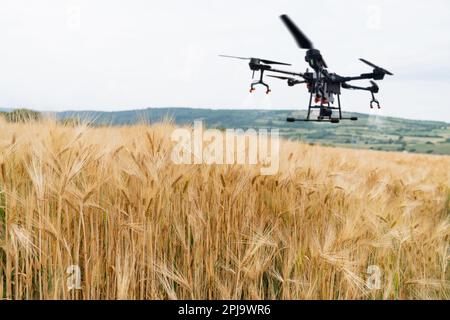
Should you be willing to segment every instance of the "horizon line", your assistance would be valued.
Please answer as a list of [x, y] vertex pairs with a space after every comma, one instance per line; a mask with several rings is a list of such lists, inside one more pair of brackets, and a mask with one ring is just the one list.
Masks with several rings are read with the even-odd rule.
[[[268, 109], [262, 108], [244, 108], [218, 107], [217, 108], [211, 107], [181, 107], [177, 106], [169, 107], [149, 107], [141, 108], [123, 109], [110, 111], [90, 109], [81, 109], [83, 110], [70, 109], [58, 111], [48, 110], [39, 110], [31, 108], [21, 107], [0, 108], [0, 112], [3, 111], [9, 112], [13, 110], [26, 109], [42, 113], [52, 113], [56, 114], [61, 113], [87, 113], [91, 112], [100, 113], [109, 113], [130, 112], [134, 112], [145, 111], [155, 109], [189, 109], [196, 110], [237, 111], [272, 111], [276, 112], [289, 111], [307, 111], [307, 109], [290, 109], [286, 108], [280, 109], [272, 108]], [[399, 119], [414, 121], [418, 121], [439, 122], [444, 123], [450, 125], [450, 121], [443, 120], [427, 119], [416, 119], [404, 117], [387, 115], [372, 115], [368, 113], [359, 112], [355, 111], [347, 111], [343, 110], [344, 113], [352, 113], [379, 117]]]

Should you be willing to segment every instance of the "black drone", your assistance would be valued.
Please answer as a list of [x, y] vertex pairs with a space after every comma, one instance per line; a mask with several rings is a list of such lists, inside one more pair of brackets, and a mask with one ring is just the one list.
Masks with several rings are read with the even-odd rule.
[[[393, 75], [392, 73], [364, 59], [359, 60], [374, 68], [372, 73], [365, 73], [358, 76], [341, 76], [335, 73], [331, 73], [327, 71], [327, 65], [319, 50], [315, 49], [312, 43], [300, 30], [287, 15], [282, 15], [280, 18], [294, 37], [299, 47], [303, 49], [307, 49], [305, 60], [315, 72], [309, 72], [307, 68], [306, 73], [298, 73], [275, 69], [271, 65], [279, 65], [290, 66], [290, 64], [269, 60], [257, 58], [249, 58], [221, 55], [223, 57], [250, 60], [249, 65], [254, 77], [256, 71], [260, 72], [259, 80], [251, 84], [250, 93], [254, 91], [256, 85], [262, 85], [266, 87], [267, 95], [271, 92], [269, 85], [263, 81], [265, 71], [287, 75], [289, 76], [267, 75], [271, 77], [287, 81], [288, 86], [294, 86], [305, 82], [310, 95], [308, 110], [306, 119], [287, 118], [287, 122], [304, 121], [310, 121], [338, 123], [341, 120], [357, 120], [357, 117], [343, 118], [342, 114], [340, 98], [341, 88], [348, 89], [370, 91], [372, 98], [370, 104], [370, 108], [380, 108], [380, 105], [374, 94], [379, 92], [379, 87], [373, 80], [383, 80], [386, 74]], [[349, 81], [364, 79], [371, 79], [371, 86], [367, 87], [356, 86], [348, 84]], [[317, 119], [311, 119], [311, 109], [321, 109]], [[338, 110], [340, 117], [333, 117], [333, 110]], [[334, 96], [337, 95], [337, 108], [334, 104]]]

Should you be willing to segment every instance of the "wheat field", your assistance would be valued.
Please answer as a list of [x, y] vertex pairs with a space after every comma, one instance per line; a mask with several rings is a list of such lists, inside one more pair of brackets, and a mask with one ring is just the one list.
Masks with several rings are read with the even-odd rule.
[[[450, 157], [326, 148], [288, 141], [282, 141], [279, 174], [263, 177], [255, 165], [175, 165], [170, 158], [172, 144], [170, 134], [174, 127], [171, 123], [117, 127], [64, 126], [52, 120], [23, 123], [8, 123], [0, 119], [0, 298], [5, 299], [450, 299], [449, 245], [450, 225]], [[79, 286], [69, 287], [72, 280], [71, 266], [79, 267]], [[371, 286], [373, 270], [377, 270], [378, 286]]]

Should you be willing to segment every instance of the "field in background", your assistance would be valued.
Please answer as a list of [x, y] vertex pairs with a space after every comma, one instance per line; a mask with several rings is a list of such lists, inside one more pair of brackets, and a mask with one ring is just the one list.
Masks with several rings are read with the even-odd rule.
[[[166, 123], [149, 126], [110, 127], [64, 126], [50, 121], [23, 123], [10, 123], [0, 120], [0, 297], [6, 299], [284, 299], [450, 299], [449, 247], [450, 225], [450, 157], [330, 148], [286, 141], [281, 144], [280, 172], [273, 176], [260, 176], [258, 167], [233, 165], [174, 165], [170, 159], [171, 147], [170, 134], [175, 126]], [[67, 270], [70, 265], [80, 266], [80, 289], [69, 290]], [[369, 266], [376, 266], [382, 273], [379, 289], [368, 286]]]
[[281, 133], [286, 139], [329, 146], [386, 151], [450, 155], [450, 124], [445, 122], [414, 120], [381, 116], [384, 110], [372, 110], [372, 114], [348, 113], [344, 112], [344, 116], [357, 116], [359, 121], [343, 121], [337, 125], [324, 123], [308, 123], [302, 122], [288, 123], [284, 120], [288, 117], [306, 118], [306, 111], [284, 110], [221, 110], [178, 108], [150, 108], [150, 109], [113, 112], [62, 112], [57, 114], [58, 119], [77, 118], [94, 120], [97, 124], [111, 124], [115, 125], [134, 124], [144, 119], [149, 122], [158, 122], [169, 117], [178, 125], [190, 125], [196, 120], [202, 120], [209, 128], [279, 128]]
[[[224, 129], [228, 128], [279, 129], [282, 136], [287, 139], [307, 143], [336, 147], [415, 153], [450, 155], [450, 124], [442, 121], [434, 121], [414, 120], [382, 116], [383, 110], [374, 109], [371, 114], [349, 113], [344, 112], [344, 117], [357, 116], [359, 121], [342, 121], [339, 125], [326, 123], [308, 123], [302, 122], [288, 123], [284, 120], [288, 117], [306, 118], [306, 111], [284, 110], [221, 110], [186, 108], [148, 108], [148, 109], [111, 112], [83, 111], [66, 111], [51, 115], [63, 123], [78, 123], [80, 119], [84, 121], [88, 121], [94, 126], [129, 125], [141, 123], [159, 123], [171, 119], [177, 125], [190, 125], [196, 120], [201, 120], [209, 128]], [[0, 108], [0, 115], [11, 122], [40, 118], [42, 114], [34, 111], [23, 109], [7, 110], [3, 113]]]

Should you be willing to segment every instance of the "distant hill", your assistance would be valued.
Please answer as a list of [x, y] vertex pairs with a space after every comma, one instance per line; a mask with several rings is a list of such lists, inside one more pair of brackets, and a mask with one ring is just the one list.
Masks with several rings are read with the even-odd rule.
[[339, 146], [390, 151], [402, 151], [439, 154], [450, 154], [450, 124], [445, 122], [412, 120], [391, 117], [371, 116], [366, 114], [352, 113], [353, 116], [358, 116], [359, 120], [354, 122], [344, 121], [338, 124], [320, 123], [288, 123], [284, 120], [289, 116], [305, 117], [307, 111], [281, 110], [245, 110], [173, 108], [153, 108], [149, 109], [113, 112], [81, 111], [73, 111], [61, 112], [57, 114], [58, 119], [77, 118], [89, 120], [100, 125], [127, 125], [139, 122], [154, 123], [169, 119], [180, 125], [192, 124], [194, 120], [203, 120], [206, 127], [223, 129], [228, 128], [256, 128], [278, 128], [281, 134], [286, 138], [301, 140], [311, 143], [318, 143], [333, 146]]
[[62, 121], [81, 119], [97, 125], [128, 125], [138, 123], [155, 123], [170, 120], [179, 125], [191, 125], [196, 120], [203, 120], [205, 126], [218, 129], [235, 128], [246, 129], [250, 128], [259, 129], [268, 129], [277, 128], [284, 138], [331, 146], [337, 146], [363, 149], [367, 149], [450, 155], [450, 124], [445, 122], [413, 120], [356, 113], [350, 114], [359, 117], [358, 121], [343, 121], [339, 124], [321, 123], [289, 123], [284, 120], [288, 117], [306, 117], [306, 110], [246, 110], [224, 109], [160, 108], [153, 108], [149, 109], [112, 112], [84, 111], [68, 111], [56, 113], [56, 118]]

